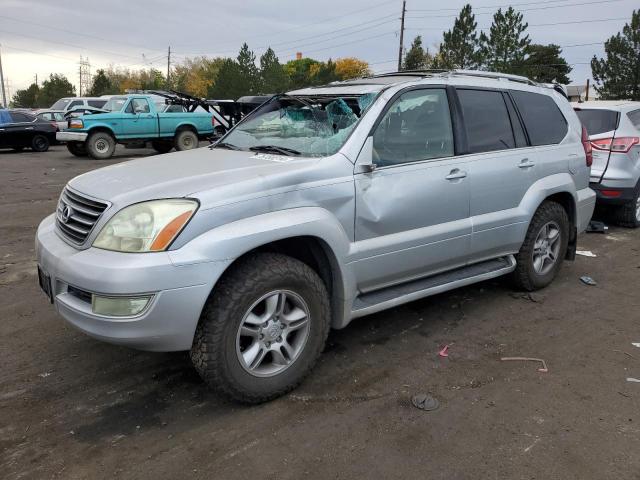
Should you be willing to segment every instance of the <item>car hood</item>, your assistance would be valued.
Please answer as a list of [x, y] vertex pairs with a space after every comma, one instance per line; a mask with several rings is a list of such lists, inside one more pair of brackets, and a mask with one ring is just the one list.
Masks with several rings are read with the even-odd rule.
[[270, 194], [276, 191], [300, 188], [305, 183], [315, 183], [335, 176], [337, 172], [330, 165], [340, 164], [341, 175], [354, 167], [346, 157], [339, 154], [323, 158], [306, 158], [219, 149], [200, 148], [193, 150], [153, 156], [124, 162], [89, 172], [74, 178], [69, 183], [70, 187], [81, 193], [122, 206], [142, 201], [162, 198], [191, 197], [201, 199], [201, 209], [238, 201], [244, 198]]

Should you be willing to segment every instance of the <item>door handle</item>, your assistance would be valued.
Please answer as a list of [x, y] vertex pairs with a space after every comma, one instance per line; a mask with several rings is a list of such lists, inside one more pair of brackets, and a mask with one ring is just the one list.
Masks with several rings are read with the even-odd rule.
[[448, 180], [453, 180], [465, 178], [467, 176], [467, 172], [455, 168], [444, 178]]
[[535, 166], [535, 163], [534, 163], [527, 158], [523, 158], [525, 159], [522, 159], [519, 165], [518, 164], [519, 168], [525, 169], [526, 168], [530, 168]]

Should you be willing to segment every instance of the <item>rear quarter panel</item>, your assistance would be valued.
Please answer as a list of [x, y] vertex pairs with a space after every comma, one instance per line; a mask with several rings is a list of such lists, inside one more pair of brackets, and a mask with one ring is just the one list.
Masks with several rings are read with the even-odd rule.
[[160, 136], [169, 137], [173, 137], [175, 133], [180, 127], [187, 126], [194, 128], [198, 133], [200, 135], [206, 135], [213, 132], [213, 127], [211, 121], [212, 114], [207, 113], [159, 113]]

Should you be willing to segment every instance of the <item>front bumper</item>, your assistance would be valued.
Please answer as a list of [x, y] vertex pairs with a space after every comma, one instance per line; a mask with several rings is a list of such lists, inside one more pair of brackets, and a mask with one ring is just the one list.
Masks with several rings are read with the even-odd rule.
[[[190, 349], [197, 324], [203, 307], [215, 283], [231, 261], [180, 264], [174, 261], [169, 252], [134, 254], [108, 251], [94, 248], [79, 250], [69, 245], [59, 237], [55, 230], [53, 214], [42, 221], [38, 229], [36, 237], [36, 250], [38, 265], [50, 277], [53, 302], [58, 313], [74, 327], [93, 337], [107, 342], [149, 351], [177, 351]], [[153, 298], [147, 308], [139, 316], [127, 317], [111, 317], [93, 314], [90, 302], [74, 294], [74, 288], [86, 292], [112, 296], [153, 294]]]
[[87, 138], [88, 134], [85, 132], [77, 132], [64, 131], [56, 133], [56, 140], [63, 142], [85, 142]]

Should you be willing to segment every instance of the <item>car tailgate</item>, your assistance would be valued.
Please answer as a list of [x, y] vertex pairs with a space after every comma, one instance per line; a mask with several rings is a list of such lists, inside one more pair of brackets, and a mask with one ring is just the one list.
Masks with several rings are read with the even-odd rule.
[[[590, 183], [600, 183], [606, 172], [609, 163], [611, 151], [609, 150], [605, 150], [595, 147], [592, 149], [593, 157], [593, 162], [591, 168], [591, 172]], [[615, 131], [609, 131], [611, 132], [606, 132], [596, 135], [592, 135], [589, 137], [591, 142], [601, 139], [611, 138], [615, 136]]]

